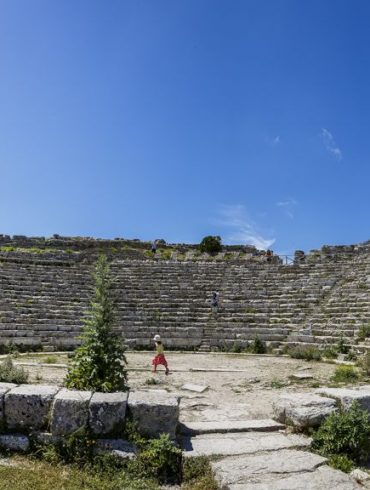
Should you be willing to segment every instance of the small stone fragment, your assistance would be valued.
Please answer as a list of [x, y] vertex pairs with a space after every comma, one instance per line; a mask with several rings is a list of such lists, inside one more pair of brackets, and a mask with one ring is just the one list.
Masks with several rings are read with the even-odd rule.
[[30, 442], [28, 437], [23, 435], [2, 434], [4, 435], [0, 435], [0, 447], [6, 450], [12, 451], [27, 452], [30, 447]]
[[208, 386], [196, 385], [197, 384], [186, 383], [188, 384], [184, 384], [181, 388], [183, 390], [187, 390], [199, 393], [202, 393], [208, 389]]

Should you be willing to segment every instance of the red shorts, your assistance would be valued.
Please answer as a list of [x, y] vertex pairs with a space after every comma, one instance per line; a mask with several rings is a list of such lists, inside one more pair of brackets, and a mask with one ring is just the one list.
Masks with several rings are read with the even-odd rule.
[[153, 358], [152, 363], [152, 364], [155, 368], [159, 365], [163, 365], [166, 369], [168, 367], [167, 362], [165, 358], [164, 354], [158, 354]]

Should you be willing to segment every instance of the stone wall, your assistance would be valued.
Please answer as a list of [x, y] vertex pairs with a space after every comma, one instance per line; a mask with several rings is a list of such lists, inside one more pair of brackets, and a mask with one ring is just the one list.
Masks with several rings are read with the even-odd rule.
[[0, 446], [9, 449], [28, 450], [31, 440], [42, 442], [55, 442], [71, 434], [80, 429], [86, 429], [96, 439], [106, 441], [110, 439], [115, 440], [124, 434], [125, 421], [128, 414], [136, 424], [139, 431], [142, 435], [149, 437], [157, 437], [162, 433], [168, 433], [171, 438], [175, 438], [179, 412], [179, 399], [160, 390], [108, 393], [94, 393], [86, 391], [74, 391], [50, 385], [16, 385], [8, 383], [0, 383]]
[[[103, 240], [54, 237], [53, 239], [0, 236], [0, 344], [14, 343], [20, 346], [60, 350], [73, 348], [78, 342], [93, 285], [91, 275], [97, 257], [101, 251], [108, 255], [114, 280], [113, 294], [116, 304], [115, 326], [121, 333], [130, 347], [151, 347], [154, 334], [159, 333], [164, 337], [166, 347], [194, 349], [227, 348], [236, 343], [243, 347], [257, 335], [262, 339], [274, 343], [321, 343], [336, 342], [341, 335], [350, 343], [354, 341], [360, 327], [370, 321], [370, 244], [339, 247], [324, 247], [320, 250], [296, 254], [296, 262], [291, 265], [267, 262], [265, 257], [254, 249], [227, 249], [213, 257], [198, 253], [195, 246], [165, 245], [154, 256], [149, 250], [149, 243], [123, 240]], [[220, 307], [216, 313], [211, 310], [211, 295], [216, 289], [220, 295]]]

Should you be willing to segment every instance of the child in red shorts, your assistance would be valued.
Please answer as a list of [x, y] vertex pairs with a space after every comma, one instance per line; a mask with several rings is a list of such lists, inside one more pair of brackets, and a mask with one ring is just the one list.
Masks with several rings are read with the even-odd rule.
[[153, 368], [152, 372], [155, 373], [158, 365], [162, 365], [166, 368], [165, 374], [168, 375], [169, 373], [168, 365], [166, 359], [164, 355], [164, 349], [163, 344], [162, 344], [160, 335], [156, 334], [158, 335], [155, 335], [153, 340], [155, 341], [156, 347], [156, 355], [153, 359], [152, 362]]

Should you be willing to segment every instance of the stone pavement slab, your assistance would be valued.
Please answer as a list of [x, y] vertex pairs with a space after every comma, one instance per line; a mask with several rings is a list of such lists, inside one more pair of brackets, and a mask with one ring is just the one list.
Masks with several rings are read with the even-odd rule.
[[293, 434], [254, 432], [246, 433], [209, 434], [194, 436], [183, 436], [182, 441], [183, 457], [198, 456], [224, 455], [253, 454], [262, 451], [274, 451], [282, 449], [297, 448], [304, 448], [310, 445], [311, 440], [305, 436]]
[[269, 475], [272, 479], [263, 481], [256, 481], [248, 483], [236, 483], [224, 487], [224, 490], [312, 490], [358, 490], [363, 489], [352, 477], [340, 471], [331, 468], [327, 466], [322, 466], [311, 472], [300, 472], [282, 477], [275, 474]]
[[281, 430], [285, 428], [284, 425], [271, 419], [255, 419], [253, 420], [231, 420], [227, 421], [223, 420], [214, 422], [210, 421], [200, 422], [189, 422], [181, 424], [181, 433], [185, 435], [192, 435], [216, 433], [241, 432], [248, 432], [252, 431], [269, 432]]
[[289, 474], [301, 472], [311, 472], [320, 466], [326, 463], [326, 458], [317, 455], [310, 452], [294, 450], [283, 450], [277, 451], [244, 456], [246, 455], [227, 457], [219, 461], [211, 463], [217, 480], [220, 484], [222, 488], [237, 484], [239, 485], [248, 483], [268, 481], [278, 478], [289, 476]]

